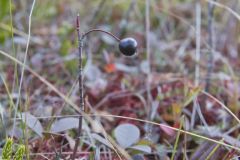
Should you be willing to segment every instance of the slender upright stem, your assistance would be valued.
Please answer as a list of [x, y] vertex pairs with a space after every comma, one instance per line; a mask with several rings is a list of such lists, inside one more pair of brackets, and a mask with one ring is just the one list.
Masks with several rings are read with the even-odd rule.
[[199, 86], [200, 80], [199, 81], [200, 77], [200, 65], [199, 65], [201, 53], [201, 5], [200, 0], [196, 0], [195, 8], [196, 18], [196, 30], [195, 34], [196, 40], [196, 45], [195, 56], [196, 60], [195, 69], [195, 86]]
[[[79, 16], [78, 14], [76, 24], [77, 28], [78, 42], [79, 58], [79, 73], [78, 77], [79, 83], [80, 104], [79, 105], [81, 110], [84, 111], [84, 103], [83, 86], [83, 74], [82, 57], [83, 40], [83, 36], [80, 33], [80, 27]], [[77, 138], [75, 143], [74, 150], [72, 155], [72, 159], [74, 160], [76, 155], [77, 150], [80, 140], [80, 138], [82, 130], [82, 115], [83, 114], [79, 113], [80, 114], [79, 119], [79, 123], [77, 133]]]
[[[151, 85], [151, 59], [150, 42], [149, 38], [150, 28], [150, 0], [145, 0], [145, 27], [146, 45], [146, 50], [147, 56], [148, 68], [146, 84], [147, 92], [147, 104], [149, 107], [148, 111], [147, 112], [148, 120], [151, 120], [151, 115], [153, 110], [152, 105]], [[152, 126], [151, 124], [147, 124], [146, 138], [149, 140], [152, 135]]]
[[[208, 92], [209, 92], [210, 85], [211, 81], [211, 77], [213, 69], [213, 54], [214, 50], [213, 33], [213, 18], [214, 6], [213, 4], [209, 2], [208, 5], [208, 43], [210, 47], [210, 50], [208, 60], [207, 73], [206, 78], [206, 82], [205, 91]], [[217, 0], [213, 0], [215, 1]]]
[[[79, 94], [80, 102], [79, 106], [82, 111], [84, 112], [84, 98], [83, 91], [84, 93], [83, 82], [83, 69], [82, 60], [82, 56], [83, 40], [89, 33], [97, 31], [98, 32], [102, 32], [109, 35], [115, 39], [115, 40], [119, 42], [120, 40], [118, 37], [109, 32], [99, 29], [93, 29], [86, 32], [82, 34], [80, 32], [80, 23], [79, 16], [78, 14], [76, 22], [76, 26], [78, 38], [78, 42], [79, 58], [79, 78], [78, 76], [79, 84]], [[77, 137], [74, 148], [73, 153], [71, 159], [74, 160], [76, 156], [77, 149], [80, 141], [80, 138], [82, 130], [82, 122], [83, 120], [82, 115], [83, 114], [79, 113], [79, 123], [77, 133]]]

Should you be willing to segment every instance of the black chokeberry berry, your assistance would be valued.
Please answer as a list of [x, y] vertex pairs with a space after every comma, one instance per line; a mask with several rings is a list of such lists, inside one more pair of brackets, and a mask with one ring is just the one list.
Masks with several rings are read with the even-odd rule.
[[126, 56], [132, 56], [136, 53], [137, 47], [137, 41], [135, 39], [131, 38], [125, 38], [121, 40], [120, 39], [119, 46], [119, 50]]

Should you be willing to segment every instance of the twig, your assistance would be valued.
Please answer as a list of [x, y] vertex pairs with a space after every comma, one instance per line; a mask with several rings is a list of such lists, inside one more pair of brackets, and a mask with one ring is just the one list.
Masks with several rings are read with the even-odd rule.
[[210, 85], [212, 72], [213, 70], [213, 55], [214, 51], [213, 32], [214, 27], [213, 24], [213, 18], [214, 6], [213, 4], [209, 2], [208, 5], [208, 43], [211, 49], [210, 50], [208, 60], [207, 73], [206, 78], [206, 82], [205, 91], [208, 92], [209, 92]]

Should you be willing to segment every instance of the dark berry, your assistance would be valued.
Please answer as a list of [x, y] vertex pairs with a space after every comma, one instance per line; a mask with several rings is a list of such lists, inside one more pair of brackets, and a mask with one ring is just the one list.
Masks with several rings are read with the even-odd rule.
[[126, 38], [122, 39], [119, 43], [119, 50], [126, 56], [132, 56], [136, 53], [137, 47], [137, 41], [135, 39], [131, 38]]

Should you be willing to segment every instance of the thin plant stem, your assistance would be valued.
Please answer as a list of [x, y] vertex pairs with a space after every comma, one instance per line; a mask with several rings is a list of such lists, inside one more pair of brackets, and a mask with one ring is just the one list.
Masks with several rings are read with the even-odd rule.
[[[213, 155], [217, 150], [220, 146], [220, 144], [217, 144], [212, 150], [208, 156], [207, 155], [206, 160], [210, 160]], [[224, 139], [222, 139], [221, 142], [224, 142]]]
[[206, 82], [205, 91], [208, 92], [209, 92], [210, 85], [211, 81], [211, 77], [213, 69], [213, 55], [214, 51], [213, 32], [214, 31], [213, 24], [213, 19], [214, 5], [212, 3], [208, 2], [208, 43], [211, 49], [210, 50], [208, 60], [207, 73], [206, 78]]
[[[172, 155], [171, 156], [171, 160], [174, 160], [175, 155], [177, 151], [177, 148], [180, 136], [181, 132], [178, 130], [177, 136], [176, 139], [174, 146]], [[184, 121], [184, 117], [182, 117], [180, 121], [180, 125], [179, 129], [181, 129]]]
[[79, 61], [79, 78], [78, 76], [79, 84], [79, 95], [80, 101], [79, 106], [81, 111], [79, 114], [79, 123], [77, 133], [77, 137], [74, 148], [73, 153], [71, 159], [73, 159], [74, 160], [76, 156], [78, 146], [80, 142], [80, 138], [82, 130], [82, 120], [83, 122], [82, 112], [85, 112], [84, 111], [84, 96], [83, 89], [84, 91], [83, 84], [83, 71], [82, 58], [83, 40], [89, 33], [94, 32], [102, 32], [109, 35], [115, 39], [115, 40], [119, 42], [120, 40], [118, 37], [109, 32], [99, 29], [92, 29], [82, 34], [80, 32], [80, 22], [79, 13], [77, 16], [76, 23], [76, 27], [78, 39], [78, 43]]
[[[79, 16], [78, 14], [76, 23], [77, 27], [78, 42], [79, 58], [79, 78], [78, 76], [79, 84], [80, 104], [79, 104], [81, 112], [82, 111], [84, 111], [84, 103], [83, 86], [83, 74], [82, 57], [83, 40], [83, 36], [81, 36], [80, 31], [80, 25]], [[79, 115], [80, 113], [79, 122], [77, 133], [77, 137], [74, 148], [72, 156], [72, 159], [74, 160], [76, 155], [77, 150], [80, 140], [80, 138], [82, 130], [82, 122], [83, 120], [82, 115], [80, 112]]]
[[[13, 23], [12, 8], [12, 0], [10, 0], [9, 3], [9, 7], [10, 11], [9, 9], [10, 15], [10, 29], [12, 42], [12, 46], [13, 52], [15, 57], [17, 58], [16, 49], [15, 50], [14, 39], [13, 27]], [[17, 86], [18, 84], [18, 78], [17, 74], [18, 76], [17, 68], [17, 64], [15, 61], [14, 66], [14, 78], [12, 90], [14, 91], [15, 86], [15, 84], [17, 88], [19, 86]]]
[[89, 34], [89, 33], [97, 31], [98, 32], [102, 32], [107, 34], [114, 38], [115, 40], [119, 42], [120, 40], [118, 37], [107, 31], [105, 31], [101, 29], [92, 29], [88, 31], [83, 34], [82, 37], [83, 38]]
[[208, 1], [210, 3], [211, 3], [216, 6], [220, 8], [222, 8], [228, 11], [229, 12], [240, 21], [240, 15], [232, 9], [229, 7], [215, 1], [211, 0], [205, 0]]
[[33, 0], [33, 1], [30, 12], [29, 16], [28, 27], [28, 34], [27, 43], [25, 51], [24, 59], [22, 69], [20, 80], [19, 88], [18, 92], [18, 96], [16, 104], [14, 113], [14, 117], [13, 128], [11, 137], [13, 137], [14, 131], [15, 133], [16, 124], [16, 120], [18, 108], [20, 102], [21, 96], [22, 85], [24, 76], [25, 66], [27, 59], [27, 55], [29, 47], [31, 35], [31, 25], [32, 15], [36, 0]]
[[228, 108], [230, 107], [228, 107], [223, 103], [219, 100], [210, 94], [204, 91], [200, 91], [207, 96], [212, 99], [223, 107], [236, 121], [240, 124], [240, 119]]
[[[195, 86], [196, 88], [199, 84], [200, 74], [200, 64], [199, 66], [200, 58], [201, 42], [201, 5], [199, 0], [197, 0], [195, 6], [196, 12], [195, 10], [196, 16], [196, 27], [195, 34], [196, 40], [195, 38], [196, 44], [195, 57], [196, 61], [195, 68]], [[191, 128], [193, 128], [195, 123], [195, 118], [197, 110], [197, 106], [195, 102], [194, 101], [193, 109], [191, 117], [191, 125], [190, 123]]]
[[200, 68], [199, 64], [200, 60], [201, 38], [201, 6], [200, 1], [197, 1], [196, 4], [195, 9], [196, 7], [196, 34], [195, 32], [196, 40], [196, 49], [195, 54], [196, 58], [195, 71], [195, 86], [198, 86], [199, 84], [200, 72]]
[[[150, 29], [150, 0], [145, 0], [145, 27], [146, 45], [147, 63], [148, 64], [147, 77], [146, 83], [147, 95], [147, 104], [149, 109], [147, 111], [148, 120], [151, 120], [151, 117], [153, 109], [152, 99], [151, 90], [151, 60], [150, 43], [150, 39], [149, 41], [150, 35], [149, 37]], [[146, 138], [149, 140], [152, 134], [152, 126], [151, 124], [147, 124], [146, 129]]]

